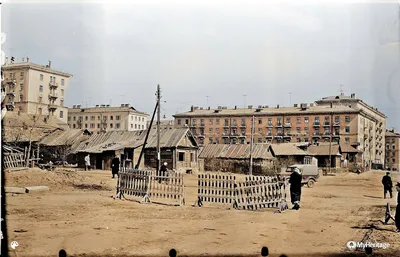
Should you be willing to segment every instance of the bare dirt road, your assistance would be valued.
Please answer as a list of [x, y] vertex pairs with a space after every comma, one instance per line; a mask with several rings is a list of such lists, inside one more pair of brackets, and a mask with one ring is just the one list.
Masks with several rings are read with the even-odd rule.
[[[349, 252], [346, 247], [347, 241], [361, 241], [367, 234], [372, 242], [390, 243], [389, 249], [373, 250], [377, 256], [400, 256], [400, 233], [394, 233], [395, 225], [383, 225], [381, 221], [384, 217], [386, 202], [390, 202], [394, 213], [397, 193], [391, 200], [384, 200], [380, 180], [384, 173], [380, 171], [372, 171], [359, 175], [347, 173], [332, 177], [323, 177], [312, 189], [304, 188], [302, 195], [302, 208], [298, 211], [290, 210], [282, 214], [275, 213], [272, 209], [260, 211], [234, 210], [228, 206], [220, 207], [207, 204], [203, 207], [191, 207], [196, 198], [196, 175], [185, 175], [186, 205], [181, 207], [139, 203], [125, 200], [114, 200], [116, 180], [112, 180], [109, 171], [76, 172], [64, 170], [54, 172], [33, 170], [6, 173], [6, 186], [49, 186], [51, 190], [17, 195], [7, 194], [7, 218], [9, 242], [16, 241], [20, 244], [15, 251], [10, 252], [10, 256], [57, 256], [59, 249], [65, 249], [70, 256], [167, 256], [170, 249], [175, 248], [180, 256], [192, 256], [196, 255], [211, 256], [219, 255], [260, 256], [260, 249], [266, 245], [273, 257], [284, 253], [288, 256], [328, 256], [340, 253], [345, 255]], [[399, 174], [392, 174], [395, 180]]]

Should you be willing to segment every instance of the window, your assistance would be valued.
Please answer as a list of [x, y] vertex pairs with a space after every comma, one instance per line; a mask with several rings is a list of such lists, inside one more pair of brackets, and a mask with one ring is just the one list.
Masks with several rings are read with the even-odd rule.
[[61, 85], [64, 86], [64, 79], [61, 79]]
[[40, 74], [40, 81], [43, 81], [43, 74]]
[[60, 106], [63, 106], [64, 104], [64, 100], [60, 100]]
[[269, 128], [267, 131], [267, 135], [271, 136], [272, 134], [272, 130]]
[[395, 145], [392, 145], [392, 148], [395, 149]]
[[272, 118], [268, 118], [267, 122], [268, 126], [272, 126]]
[[178, 152], [178, 161], [182, 162], [185, 161], [185, 153], [183, 152]]
[[116, 120], [120, 120], [120, 116], [116, 116]]
[[194, 153], [190, 153], [190, 160], [191, 162], [195, 162]]
[[346, 143], [350, 142], [350, 141], [349, 137], [346, 137], [345, 140], [345, 142], [348, 142]]
[[224, 126], [229, 126], [229, 121], [230, 120], [226, 119], [224, 121]]
[[88, 121], [88, 116], [85, 116], [85, 121]]
[[395, 159], [393, 157], [392, 162], [395, 163]]
[[289, 117], [286, 118], [286, 123], [291, 123], [291, 118]]
[[203, 126], [204, 126], [204, 119], [201, 119], [200, 121], [200, 125]]
[[24, 87], [24, 85], [21, 81], [20, 86], [20, 90], [23, 91]]
[[74, 130], [76, 127], [76, 125], [74, 123], [73, 126]]
[[350, 133], [350, 128], [351, 127], [347, 126], [345, 128], [345, 133]]
[[229, 130], [228, 129], [224, 129], [224, 135], [228, 135], [229, 134]]
[[93, 124], [90, 124], [90, 128], [93, 128], [91, 129], [95, 128], [95, 124], [91, 123]]
[[258, 128], [258, 133], [261, 134], [262, 134], [262, 128]]
[[113, 120], [113, 116], [110, 116], [110, 120]]
[[350, 116], [345, 116], [345, 122], [350, 122]]
[[43, 85], [40, 85], [39, 88], [39, 92], [43, 92]]
[[98, 120], [101, 120], [101, 118], [102, 117], [98, 116]]
[[304, 117], [304, 121], [305, 123], [309, 123], [309, 118], [308, 117]]
[[95, 120], [95, 116], [91, 116], [91, 120], [94, 121]]
[[315, 117], [314, 120], [315, 123], [318, 124], [320, 122], [319, 117]]
[[218, 119], [216, 119], [216, 125], [219, 125], [220, 124], [220, 120]]
[[110, 128], [113, 128], [113, 124], [110, 124]]
[[88, 128], [88, 124], [85, 124], [85, 128]]
[[196, 119], [193, 119], [192, 121], [192, 125], [195, 126], [196, 126]]
[[259, 118], [258, 120], [258, 124], [262, 124], [262, 118]]
[[[40, 114], [42, 114], [42, 108], [38, 108], [39, 115]], [[20, 109], [21, 111], [21, 106]]]
[[74, 115], [73, 120], [74, 121], [76, 121], [76, 117]]
[[133, 124], [131, 124], [131, 129], [133, 129]]
[[135, 129], [137, 129], [137, 124], [135, 124]]
[[262, 143], [262, 138], [258, 138], [258, 143]]
[[178, 119], [177, 122], [178, 125], [181, 125], [181, 119]]
[[186, 126], [187, 125], [189, 125], [189, 120], [187, 118], [185, 121]]
[[209, 134], [212, 134], [213, 132], [213, 128], [209, 128]]
[[97, 128], [100, 129], [100, 124], [97, 124]]
[[145, 128], [143, 124], [142, 126], [142, 130], [146, 129]]
[[219, 128], [216, 128], [215, 132], [216, 130], [216, 134], [219, 134], [220, 130]]
[[209, 125], [213, 125], [213, 119], [209, 119]]
[[301, 117], [297, 117], [297, 124], [301, 124]]
[[305, 130], [304, 130], [306, 135], [310, 134], [309, 133], [309, 128], [305, 128]]
[[340, 116], [335, 116], [335, 123], [339, 123], [340, 119]]
[[20, 76], [22, 80], [24, 76], [24, 72], [20, 72]]
[[117, 123], [116, 126], [117, 129], [120, 129], [120, 123]]
[[68, 117], [68, 121], [71, 121], [71, 117]]
[[301, 132], [301, 128], [299, 127], [296, 128], [297, 134], [300, 134]]
[[64, 96], [64, 89], [61, 89], [61, 96]]
[[135, 121], [137, 121], [137, 116], [135, 116]]
[[209, 139], [209, 143], [212, 144], [213, 144], [213, 138], [210, 137]]
[[[42, 104], [42, 97], [40, 95], [38, 100], [40, 104], [41, 102]], [[21, 102], [22, 100], [22, 94], [21, 96]]]
[[301, 141], [301, 139], [299, 138], [297, 138], [297, 142], [300, 143]]
[[281, 118], [277, 118], [277, 124], [280, 125], [281, 123]]

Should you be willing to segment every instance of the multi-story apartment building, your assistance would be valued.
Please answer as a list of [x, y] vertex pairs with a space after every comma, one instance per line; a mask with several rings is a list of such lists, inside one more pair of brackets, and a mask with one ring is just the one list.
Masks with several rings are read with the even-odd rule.
[[385, 152], [385, 166], [387, 169], [400, 171], [400, 169], [399, 165], [400, 161], [399, 146], [400, 137], [400, 133], [397, 133], [393, 130], [395, 129], [391, 129], [386, 131], [385, 136], [386, 149]]
[[2, 83], [2, 87], [5, 91], [6, 95], [5, 102], [7, 109], [11, 111], [16, 110], [30, 114], [34, 114], [53, 115], [65, 122], [67, 121], [68, 112], [68, 108], [64, 106], [64, 99], [66, 91], [68, 87], [69, 81], [72, 75], [67, 73], [55, 70], [51, 68], [51, 61], [46, 65], [40, 65], [30, 62], [28, 57], [25, 62], [15, 63], [6, 63], [2, 68], [3, 75], [4, 79]]
[[[245, 144], [250, 143], [253, 127], [254, 143], [311, 142], [321, 142], [328, 141], [351, 144], [361, 150], [360, 146], [366, 139], [368, 147], [375, 141], [379, 146], [381, 131], [385, 129], [385, 120], [378, 121], [370, 115], [356, 106], [332, 103], [319, 105], [313, 104], [296, 104], [292, 107], [283, 107], [277, 106], [273, 108], [265, 106], [238, 108], [229, 109], [221, 106], [214, 110], [210, 108], [205, 109], [193, 106], [189, 112], [174, 115], [176, 127], [188, 126], [196, 137], [199, 145], [214, 143], [235, 144]], [[365, 166], [377, 162], [383, 163], [385, 159], [376, 160], [376, 155], [369, 154], [362, 158]], [[385, 151], [378, 146], [377, 150]]]
[[117, 130], [132, 131], [143, 130], [147, 129], [147, 120], [149, 116], [148, 114], [138, 111], [128, 104], [121, 104], [121, 107], [110, 107], [110, 105], [96, 105], [95, 107], [81, 108], [81, 105], [75, 105], [69, 109], [68, 116], [68, 124], [70, 128], [83, 129], [87, 129], [92, 132], [97, 133], [109, 131], [119, 131]]

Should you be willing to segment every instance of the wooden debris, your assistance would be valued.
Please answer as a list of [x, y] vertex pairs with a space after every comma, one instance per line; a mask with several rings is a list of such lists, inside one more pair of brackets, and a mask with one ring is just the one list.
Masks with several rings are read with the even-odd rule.
[[25, 188], [13, 187], [5, 187], [5, 193], [23, 194], [27, 192], [26, 191]]
[[25, 187], [25, 192], [28, 193], [31, 191], [40, 191], [49, 190], [49, 187], [45, 186], [33, 186], [31, 187]]

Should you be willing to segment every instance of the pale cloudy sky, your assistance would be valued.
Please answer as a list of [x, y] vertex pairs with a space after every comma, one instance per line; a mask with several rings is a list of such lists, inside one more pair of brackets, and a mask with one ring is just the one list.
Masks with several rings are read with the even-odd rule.
[[85, 105], [130, 103], [139, 110], [151, 113], [154, 107], [156, 85], [160, 84], [163, 91], [163, 112], [169, 119], [174, 113], [188, 111], [191, 105], [207, 106], [207, 95], [209, 106], [277, 105], [286, 106], [294, 103], [311, 102], [324, 96], [339, 94], [342, 84], [345, 94], [355, 93], [361, 99], [387, 113], [389, 126], [400, 127], [400, 4], [396, 1], [377, 2], [347, 1], [208, 1], [163, 1], [150, 0], [125, 2], [113, 1], [92, 3], [75, 1], [53, 4], [43, 1], [32, 3], [2, 3], [2, 31], [7, 34], [7, 41], [2, 47], [7, 56], [13, 55], [18, 59], [28, 55], [33, 62], [44, 64], [51, 60], [54, 68], [69, 72], [74, 75], [66, 96], [66, 105], [81, 104]]

